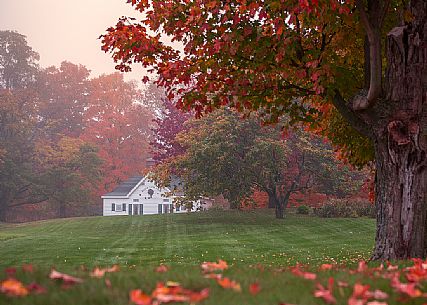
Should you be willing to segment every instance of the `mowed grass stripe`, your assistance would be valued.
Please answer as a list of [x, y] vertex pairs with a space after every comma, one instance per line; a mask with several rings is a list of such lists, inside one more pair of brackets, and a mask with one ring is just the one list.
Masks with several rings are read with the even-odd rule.
[[261, 264], [283, 265], [298, 262], [349, 261], [368, 257], [374, 243], [375, 221], [371, 219], [325, 219], [309, 216], [290, 215], [284, 220], [274, 219], [273, 211], [260, 210], [255, 212], [225, 211], [212, 211], [199, 213], [166, 215], [80, 218], [45, 221], [21, 225], [0, 225], [0, 235], [10, 238], [0, 238], [0, 267], [32, 262], [39, 265], [69, 268], [83, 264], [88, 266], [117, 264], [126, 265], [156, 265], [163, 263], [171, 265], [178, 264], [196, 264], [221, 258], [237, 264]]

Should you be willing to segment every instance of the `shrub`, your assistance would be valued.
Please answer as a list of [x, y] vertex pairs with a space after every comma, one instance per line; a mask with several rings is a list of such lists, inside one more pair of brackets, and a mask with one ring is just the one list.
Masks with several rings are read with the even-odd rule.
[[297, 209], [297, 214], [302, 214], [306, 215], [309, 214], [310, 210], [311, 209], [307, 206], [305, 205], [300, 205]]
[[375, 206], [371, 202], [363, 200], [345, 199], [330, 199], [326, 204], [319, 208], [315, 210], [315, 215], [326, 218], [333, 218], [340, 217], [347, 218], [366, 217], [375, 218]]

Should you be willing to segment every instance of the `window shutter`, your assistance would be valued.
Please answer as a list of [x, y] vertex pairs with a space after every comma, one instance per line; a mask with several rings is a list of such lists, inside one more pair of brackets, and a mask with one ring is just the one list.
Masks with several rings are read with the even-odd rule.
[[126, 211], [126, 203], [123, 203], [122, 206], [122, 211]]
[[115, 211], [115, 203], [112, 203], [112, 211]]

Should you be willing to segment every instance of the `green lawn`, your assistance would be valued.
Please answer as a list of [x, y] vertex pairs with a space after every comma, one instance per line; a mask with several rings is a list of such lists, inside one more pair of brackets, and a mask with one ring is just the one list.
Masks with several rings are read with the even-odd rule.
[[330, 261], [345, 262], [368, 258], [373, 245], [375, 221], [370, 219], [325, 219], [314, 217], [290, 215], [284, 220], [276, 220], [271, 211], [251, 212], [227, 211], [217, 211], [200, 213], [167, 215], [77, 218], [45, 221], [18, 225], [4, 224], [0, 225], [0, 267], [30, 263], [41, 266], [73, 267], [83, 264], [88, 266], [117, 264], [124, 265], [158, 265], [159, 263], [192, 265], [220, 258], [238, 264], [246, 264], [262, 263], [268, 265], [289, 265], [297, 262], [317, 264]]
[[[329, 277], [335, 277], [334, 295], [337, 299], [337, 304], [346, 304], [354, 283], [370, 284], [373, 289], [381, 289], [391, 294], [386, 304], [424, 304], [425, 298], [412, 299], [404, 298], [390, 288], [389, 280], [367, 274], [350, 274], [348, 270], [318, 271], [318, 266], [323, 263], [334, 262], [355, 268], [355, 262], [361, 259], [367, 259], [373, 246], [375, 223], [373, 219], [324, 219], [306, 216], [290, 215], [284, 220], [276, 220], [271, 211], [243, 212], [235, 211], [211, 212], [189, 214], [122, 217], [100, 217], [53, 220], [18, 225], [0, 224], [0, 269], [16, 265], [16, 277], [26, 285], [36, 281], [49, 291], [45, 294], [14, 298], [0, 294], [0, 304], [40, 305], [59, 304], [63, 305], [90, 304], [108, 305], [133, 304], [129, 300], [129, 290], [138, 288], [149, 294], [155, 287], [157, 282], [175, 281], [192, 290], [210, 289], [209, 297], [200, 305], [234, 304], [272, 305], [287, 304], [310, 305], [325, 304], [323, 300], [312, 297], [317, 282], [326, 286]], [[241, 284], [242, 292], [223, 289], [214, 280], [204, 278], [199, 265], [204, 261], [215, 261], [220, 258], [226, 260], [230, 266], [223, 274]], [[84, 283], [65, 289], [60, 284], [49, 279], [48, 275], [52, 266], [59, 270], [84, 279]], [[300, 278], [289, 272], [289, 266], [298, 262], [308, 264], [312, 271], [318, 274], [316, 281]], [[90, 278], [89, 271], [95, 266], [110, 266], [117, 263], [122, 267], [120, 272], [106, 274], [108, 285], [104, 279]], [[262, 291], [253, 297], [248, 291], [249, 284], [259, 282]], [[23, 263], [32, 263], [36, 268], [34, 273], [26, 273], [19, 268]], [[155, 272], [155, 267], [161, 263], [168, 265], [171, 269], [164, 273]], [[336, 284], [339, 279], [349, 283], [349, 288], [341, 288]], [[0, 273], [0, 282], [7, 277], [5, 273]]]

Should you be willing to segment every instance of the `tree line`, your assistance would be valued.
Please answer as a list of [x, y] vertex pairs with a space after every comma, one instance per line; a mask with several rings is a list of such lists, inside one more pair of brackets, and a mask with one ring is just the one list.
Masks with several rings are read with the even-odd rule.
[[25, 36], [13, 31], [0, 31], [0, 220], [6, 220], [8, 213], [19, 207], [35, 207], [34, 204], [48, 202], [55, 215], [61, 217], [72, 215], [78, 208], [83, 209], [83, 213], [92, 213], [99, 204], [99, 195], [115, 186], [119, 182], [131, 175], [139, 173], [144, 169], [149, 150], [149, 143], [152, 136], [153, 116], [148, 106], [144, 102], [143, 93], [135, 83], [124, 81], [123, 76], [118, 73], [91, 78], [89, 69], [84, 66], [65, 61], [58, 67], [41, 68], [38, 64], [39, 56], [27, 43]]

